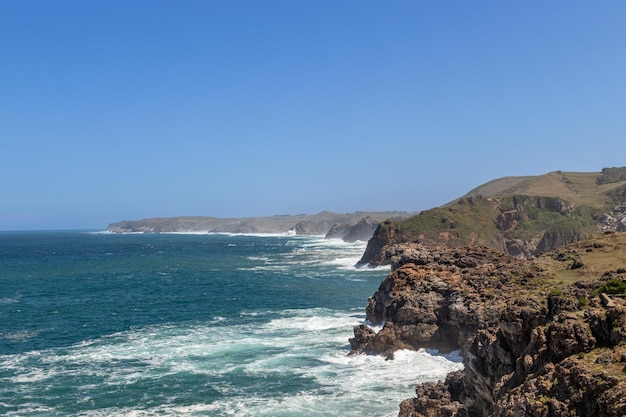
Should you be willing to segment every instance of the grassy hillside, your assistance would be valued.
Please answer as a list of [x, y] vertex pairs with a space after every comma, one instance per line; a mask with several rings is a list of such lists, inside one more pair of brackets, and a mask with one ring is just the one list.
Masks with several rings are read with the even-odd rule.
[[480, 197], [467, 197], [459, 200], [454, 204], [446, 207], [436, 208], [422, 212], [418, 215], [396, 223], [399, 238], [404, 241], [418, 240], [433, 243], [443, 243], [453, 246], [476, 243], [480, 243], [495, 248], [504, 249], [502, 237], [496, 226], [495, 219], [498, 213], [498, 204], [492, 200]]
[[[587, 238], [608, 228], [602, 222], [618, 204], [626, 202], [626, 167], [616, 168], [605, 168], [600, 172], [583, 173], [557, 171], [538, 176], [506, 177], [494, 180], [475, 188], [459, 199], [440, 207], [424, 211], [417, 215], [397, 222], [387, 222], [381, 225], [360, 263], [379, 263], [383, 261], [383, 253], [388, 244], [414, 241], [434, 245], [458, 246], [471, 244], [482, 245], [507, 252], [514, 256], [529, 257]], [[612, 228], [619, 222], [612, 222]]]
[[[545, 273], [553, 278], [551, 281], [554, 287], [565, 285], [572, 285], [576, 282], [597, 280], [601, 279], [608, 280], [618, 279], [626, 283], [626, 233], [608, 233], [597, 235], [591, 238], [564, 247], [558, 248], [551, 252], [538, 257], [534, 262]], [[616, 291], [620, 293], [626, 292], [626, 287], [621, 291]], [[602, 291], [606, 292], [616, 292], [614, 291]]]
[[508, 177], [494, 180], [473, 189], [464, 197], [477, 196], [498, 198], [516, 195], [523, 195], [549, 197], [557, 197], [569, 201], [577, 206], [584, 206], [602, 209], [609, 209], [621, 199], [613, 197], [616, 191], [623, 196], [623, 192], [626, 185], [626, 167], [619, 168], [605, 168], [600, 172], [585, 173], [581, 172], [568, 172], [558, 171], [538, 176]]

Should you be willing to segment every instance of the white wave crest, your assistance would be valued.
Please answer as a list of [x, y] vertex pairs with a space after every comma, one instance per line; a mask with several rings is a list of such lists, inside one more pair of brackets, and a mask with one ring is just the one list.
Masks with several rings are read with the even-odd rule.
[[[17, 396], [43, 395], [59, 383], [64, 383], [65, 395], [77, 402], [90, 398], [98, 398], [102, 390], [110, 393], [123, 392], [130, 386], [180, 386], [169, 395], [197, 390], [198, 375], [210, 382], [211, 391], [216, 397], [209, 399], [200, 396], [191, 404], [184, 404], [171, 400], [140, 407], [123, 406], [84, 410], [74, 414], [85, 416], [215, 415], [220, 416], [328, 416], [395, 415], [400, 400], [412, 397], [416, 383], [445, 378], [447, 373], [463, 366], [453, 359], [426, 351], [398, 351], [392, 361], [376, 356], [362, 355], [348, 356], [348, 338], [352, 336], [353, 326], [363, 323], [363, 314], [314, 307], [309, 309], [242, 313], [243, 317], [268, 316], [268, 321], [227, 325], [231, 320], [222, 321], [217, 315], [211, 322], [182, 326], [160, 325], [119, 333], [68, 347], [0, 357], [3, 378], [20, 389], [10, 388]], [[36, 415], [34, 405], [23, 409], [14, 415]], [[281, 389], [283, 381], [290, 381], [286, 390]], [[59, 414], [61, 410], [51, 409], [48, 414]], [[0, 397], [5, 394], [6, 387], [0, 390]]]

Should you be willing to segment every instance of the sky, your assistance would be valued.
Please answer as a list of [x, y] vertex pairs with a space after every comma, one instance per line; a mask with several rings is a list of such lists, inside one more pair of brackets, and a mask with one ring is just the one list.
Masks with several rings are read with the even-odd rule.
[[103, 229], [114, 221], [189, 215], [233, 217], [384, 210], [418, 211], [445, 204], [483, 183], [503, 176], [538, 175], [557, 170], [592, 172], [626, 163], [626, 1], [520, 1], [222, 0], [193, 1], [133, 0], [9, 0], [0, 3], [0, 230], [67, 229]]

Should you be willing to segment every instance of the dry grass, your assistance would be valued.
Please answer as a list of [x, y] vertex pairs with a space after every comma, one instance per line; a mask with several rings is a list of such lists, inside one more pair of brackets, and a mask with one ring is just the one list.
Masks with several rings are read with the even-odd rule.
[[[595, 374], [602, 373], [619, 379], [623, 390], [626, 390], [626, 375], [624, 371], [626, 363], [621, 362], [621, 357], [626, 354], [626, 343], [622, 343], [612, 348], [597, 348], [579, 358], [586, 368]], [[606, 355], [613, 357], [613, 363], [597, 363], [598, 358]]]
[[473, 189], [462, 198], [471, 197], [479, 197], [477, 196], [489, 197], [499, 195], [525, 181], [530, 180], [535, 177], [529, 176], [522, 176], [518, 177], [510, 176], [493, 180]]
[[505, 177], [491, 181], [472, 190], [465, 196], [504, 197], [518, 194], [542, 197], [556, 197], [565, 199], [572, 202], [577, 206], [584, 206], [598, 209], [607, 208], [612, 208], [613, 201], [608, 193], [626, 185], [626, 180], [599, 184], [598, 179], [602, 177], [602, 172], [590, 172], [586, 173], [557, 171], [537, 176]]
[[[617, 271], [626, 271], [626, 233], [615, 232], [608, 234], [600, 234], [588, 239], [540, 256], [535, 261], [539, 266], [557, 281], [562, 281], [568, 285], [578, 281], [595, 280], [601, 279], [608, 272], [617, 273]], [[580, 268], [571, 268], [575, 261], [583, 264]], [[621, 274], [626, 276], [626, 272]]]

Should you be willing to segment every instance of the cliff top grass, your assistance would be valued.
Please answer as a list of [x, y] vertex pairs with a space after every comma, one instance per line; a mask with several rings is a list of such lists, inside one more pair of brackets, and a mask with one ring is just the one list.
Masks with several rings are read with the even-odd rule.
[[[622, 355], [626, 355], [626, 344], [622, 343], [612, 348], [597, 348], [585, 355], [580, 355], [579, 359], [584, 366], [595, 374], [600, 373], [605, 373], [620, 380], [619, 387], [615, 388], [626, 392], [626, 376], [624, 372], [625, 365], [621, 360]], [[613, 361], [603, 361], [606, 363], [601, 363], [603, 356], [605, 359], [608, 355]]]
[[423, 211], [419, 214], [386, 226], [394, 229], [393, 243], [416, 241], [432, 245], [446, 245], [454, 247], [465, 245], [482, 245], [518, 256], [529, 257], [591, 236], [601, 230], [598, 220], [604, 214], [609, 213], [620, 203], [626, 201], [626, 167], [618, 168], [605, 168], [600, 172], [569, 172], [557, 171], [538, 176], [506, 177], [491, 181], [474, 189], [461, 198], [444, 206]]
[[567, 200], [578, 206], [583, 206], [601, 209], [611, 208], [615, 203], [614, 192], [626, 188], [626, 167], [618, 168], [603, 168], [601, 172], [571, 172], [557, 171], [537, 176], [507, 177], [494, 180], [475, 188], [463, 197], [478, 196], [500, 198], [519, 194], [542, 197], [555, 197]]
[[399, 234], [409, 237], [418, 235], [422, 240], [429, 237], [422, 235], [425, 233], [453, 246], [472, 244], [479, 242], [488, 246], [498, 248], [502, 246], [500, 233], [497, 229], [494, 220], [497, 214], [496, 205], [491, 199], [479, 197], [469, 197], [458, 200], [456, 204], [450, 206], [431, 209], [397, 223]]
[[556, 249], [549, 253], [540, 256], [533, 262], [545, 271], [547, 275], [553, 277], [556, 282], [562, 282], [569, 285], [579, 281], [586, 281], [603, 279], [608, 280], [612, 278], [626, 278], [626, 233], [615, 232], [604, 234], [598, 234], [589, 239]]

